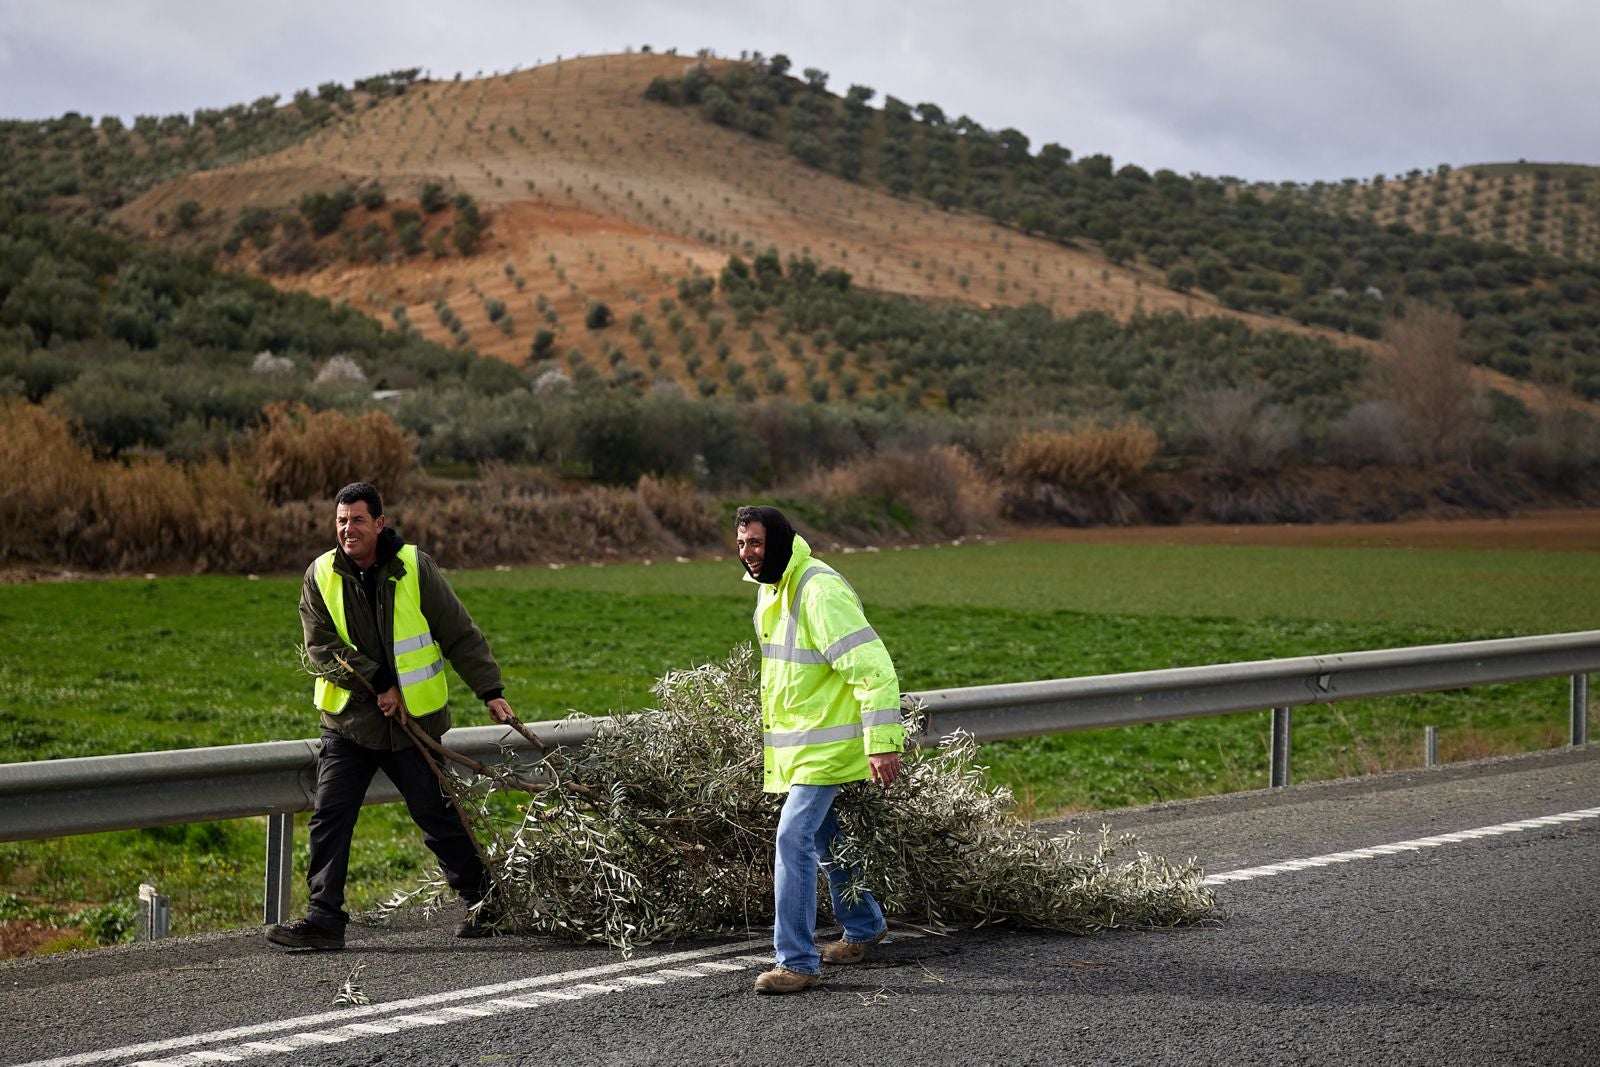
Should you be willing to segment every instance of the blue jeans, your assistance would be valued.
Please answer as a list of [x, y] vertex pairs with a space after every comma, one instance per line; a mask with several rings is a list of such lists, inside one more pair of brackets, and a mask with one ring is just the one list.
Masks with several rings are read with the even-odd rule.
[[839, 824], [832, 804], [841, 786], [792, 785], [783, 807], [776, 833], [774, 946], [778, 965], [792, 971], [814, 975], [820, 972], [820, 956], [815, 943], [818, 868], [826, 869], [834, 915], [844, 928], [845, 941], [869, 942], [886, 928], [881, 909], [873, 896], [863, 891], [853, 904], [845, 898], [844, 891], [851, 881], [851, 873], [831, 861]]

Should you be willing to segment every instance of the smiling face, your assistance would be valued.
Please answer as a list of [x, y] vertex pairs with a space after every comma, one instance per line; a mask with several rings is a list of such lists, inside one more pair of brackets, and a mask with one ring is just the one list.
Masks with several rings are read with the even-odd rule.
[[340, 503], [336, 510], [336, 522], [338, 542], [359, 568], [365, 569], [375, 561], [379, 536], [385, 525], [385, 517], [381, 515], [374, 518], [366, 501], [360, 500], [350, 504]]
[[766, 546], [766, 533], [764, 524], [759, 522], [751, 522], [737, 527], [736, 534], [736, 549], [741, 562], [751, 576], [758, 576], [765, 558]]

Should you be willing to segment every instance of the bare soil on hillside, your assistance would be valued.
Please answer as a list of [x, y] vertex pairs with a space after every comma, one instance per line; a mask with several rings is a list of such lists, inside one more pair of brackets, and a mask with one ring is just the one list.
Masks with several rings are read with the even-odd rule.
[[[678, 76], [697, 59], [644, 53], [585, 57], [469, 81], [420, 83], [406, 94], [376, 102], [291, 148], [228, 169], [190, 175], [158, 187], [117, 212], [122, 224], [159, 237], [158, 214], [170, 218], [184, 199], [201, 201], [219, 238], [244, 206], [293, 207], [303, 193], [376, 180], [395, 199], [370, 216], [359, 210], [347, 221], [353, 231], [411, 202], [425, 180], [469, 193], [484, 207], [488, 229], [477, 255], [395, 257], [368, 265], [340, 261], [310, 273], [268, 276], [274, 284], [349, 303], [391, 325], [397, 305], [421, 334], [444, 344], [458, 343], [435, 309], [448, 304], [477, 351], [523, 365], [540, 328], [555, 332], [548, 355], [612, 376], [620, 343], [633, 366], [644, 361], [631, 335], [587, 330], [583, 314], [591, 301], [606, 301], [622, 324], [638, 315], [659, 341], [693, 333], [693, 349], [661, 343], [648, 372], [694, 386], [700, 360], [721, 341], [739, 365], [765, 354], [789, 378], [784, 393], [803, 394], [804, 355], [758, 346], [747, 332], [716, 334], [704, 320], [675, 326], [671, 306], [680, 279], [719, 272], [729, 255], [771, 248], [849, 270], [858, 285], [878, 291], [987, 308], [1039, 302], [1064, 317], [1094, 309], [1124, 320], [1138, 311], [1233, 316], [1255, 327], [1321, 336], [1384, 358], [1389, 346], [1278, 317], [1228, 310], [1207, 294], [1178, 293], [1149, 267], [1111, 265], [1093, 246], [1073, 247], [1021, 234], [976, 214], [945, 210], [808, 168], [777, 144], [713, 125], [691, 107], [672, 107], [643, 98], [651, 78]], [[1473, 368], [1474, 384], [1515, 395], [1536, 412], [1570, 402], [1485, 368]], [[491, 323], [486, 308], [502, 300], [510, 314]], [[254, 251], [238, 256], [235, 266], [255, 270]], [[868, 366], [860, 392], [874, 392]], [[710, 60], [715, 71], [733, 61]], [[718, 386], [733, 392], [732, 376]]]
[[[585, 327], [582, 314], [590, 301], [606, 301], [623, 324], [638, 313], [660, 341], [678, 335], [669, 306], [681, 279], [718, 272], [729, 256], [772, 248], [850, 271], [857, 285], [884, 292], [987, 308], [1039, 302], [1062, 316], [1096, 309], [1123, 320], [1139, 311], [1238, 317], [1256, 328], [1315, 334], [1381, 354], [1384, 346], [1279, 318], [1227, 310], [1206, 294], [1175, 292], [1148, 268], [1112, 266], [1094, 247], [1073, 247], [1027, 236], [975, 214], [948, 211], [803, 166], [779, 145], [715, 126], [697, 112], [647, 101], [642, 93], [654, 76], [678, 76], [694, 59], [656, 54], [587, 57], [472, 81], [426, 83], [362, 110], [294, 147], [228, 169], [188, 176], [157, 188], [118, 212], [118, 221], [137, 231], [158, 234], [157, 214], [171, 218], [183, 199], [200, 200], [219, 238], [244, 206], [274, 204], [292, 210], [303, 193], [376, 180], [394, 200], [370, 216], [359, 209], [345, 220], [353, 232], [413, 201], [424, 180], [471, 194], [484, 209], [488, 230], [477, 255], [405, 256], [359, 265], [343, 259], [306, 274], [270, 276], [274, 284], [344, 301], [388, 323], [397, 305], [426, 337], [448, 344], [456, 342], [435, 311], [438, 300], [451, 307], [477, 350], [522, 365], [538, 328], [556, 332], [551, 354], [564, 358], [574, 350], [608, 377], [612, 344], [621, 342], [638, 363], [638, 347], [620, 330], [600, 334]], [[702, 354], [723, 339], [738, 362], [756, 355], [749, 333], [729, 331], [719, 338], [690, 316]], [[677, 345], [663, 343], [652, 371], [688, 383], [696, 377]], [[772, 351], [794, 394], [802, 391], [801, 359], [778, 346]], [[492, 299], [506, 302], [510, 328], [490, 322], [484, 308]], [[254, 270], [257, 254], [247, 249], [234, 265]]]

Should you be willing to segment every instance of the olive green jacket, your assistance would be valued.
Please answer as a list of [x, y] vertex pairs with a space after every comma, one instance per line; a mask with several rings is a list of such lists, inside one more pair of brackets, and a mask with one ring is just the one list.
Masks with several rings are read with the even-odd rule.
[[[341, 679], [337, 653], [367, 682], [386, 689], [396, 678], [391, 631], [394, 614], [394, 579], [404, 572], [404, 564], [396, 554], [403, 542], [393, 530], [385, 530], [380, 538], [378, 583], [379, 593], [378, 620], [374, 617], [356, 567], [341, 547], [335, 554], [334, 572], [343, 579], [347, 631], [355, 644], [353, 649], [342, 641], [316, 582], [314, 562], [305, 572], [299, 608], [307, 653], [315, 670], [332, 672], [329, 679], [350, 689], [351, 698], [339, 714], [322, 713], [322, 724], [358, 745], [379, 750], [401, 750], [412, 746], [401, 726], [384, 716], [368, 686], [353, 678]], [[489, 700], [502, 694], [501, 674], [486, 639], [429, 555], [417, 550], [421, 607], [432, 636], [455, 671], [480, 699]], [[414, 720], [435, 740], [452, 726], [449, 707]]]

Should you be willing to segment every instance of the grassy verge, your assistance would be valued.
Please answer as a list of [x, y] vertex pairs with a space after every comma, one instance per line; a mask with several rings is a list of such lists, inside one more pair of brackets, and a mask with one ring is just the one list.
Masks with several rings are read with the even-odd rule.
[[[1081, 675], [1587, 628], [1600, 587], [1600, 557], [1571, 553], [1103, 546], [1019, 543], [863, 553], [833, 559], [860, 590], [909, 690]], [[0, 587], [0, 614], [11, 648], [0, 670], [1, 761], [14, 761], [312, 736], [316, 728], [295, 663], [297, 579], [186, 578]], [[458, 573], [452, 579], [497, 649], [514, 703], [528, 719], [641, 707], [654, 678], [667, 669], [719, 657], [747, 638], [752, 592], [729, 561]], [[248, 820], [0, 846], [0, 918], [82, 926], [99, 936], [115, 936], [122, 913], [102, 904], [130, 899], [142, 880], [173, 896], [176, 933], [258, 922], [265, 824]], [[1261, 786], [1267, 775], [1267, 726], [1264, 712], [994, 744], [985, 751], [994, 779], [1013, 787], [1029, 813], [1106, 807]], [[1423, 726], [1437, 725], [1444, 759], [1548, 747], [1563, 738], [1565, 683], [1550, 681], [1296, 711], [1295, 778], [1301, 781], [1419, 764]], [[352, 904], [365, 908], [416, 877], [427, 857], [401, 808], [365, 812], [352, 859]], [[487, 721], [458, 688], [463, 725]]]

